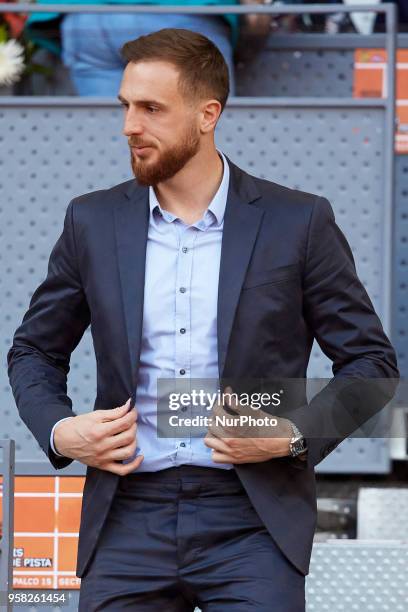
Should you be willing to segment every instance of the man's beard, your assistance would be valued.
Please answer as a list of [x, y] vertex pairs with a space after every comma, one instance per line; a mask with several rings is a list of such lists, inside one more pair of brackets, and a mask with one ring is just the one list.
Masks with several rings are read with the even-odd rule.
[[[133, 172], [139, 184], [148, 186], [153, 185], [171, 178], [184, 167], [187, 162], [196, 154], [199, 148], [200, 140], [199, 136], [194, 125], [190, 125], [189, 129], [186, 133], [183, 140], [161, 153], [158, 161], [153, 163], [147, 159], [142, 159], [135, 156], [131, 149], [131, 164]], [[145, 143], [130, 139], [129, 145], [134, 144], [140, 146]]]

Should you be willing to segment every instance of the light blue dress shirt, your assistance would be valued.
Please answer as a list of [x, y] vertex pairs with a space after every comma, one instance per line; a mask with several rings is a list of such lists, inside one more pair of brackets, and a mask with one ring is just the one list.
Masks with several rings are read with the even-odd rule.
[[[231, 469], [233, 464], [213, 463], [210, 449], [203, 443], [203, 437], [157, 438], [157, 378], [208, 379], [218, 381], [217, 315], [218, 281], [224, 216], [229, 184], [229, 167], [225, 156], [219, 151], [223, 164], [223, 177], [217, 192], [200, 220], [191, 225], [186, 224], [176, 216], [161, 208], [153, 188], [149, 187], [149, 203], [150, 211], [146, 255], [142, 340], [136, 399], [138, 413], [137, 428], [137, 454], [144, 454], [144, 459], [137, 472], [156, 471], [183, 464], [187, 464], [225, 469]], [[54, 450], [53, 435], [56, 423], [51, 434], [51, 446]]]

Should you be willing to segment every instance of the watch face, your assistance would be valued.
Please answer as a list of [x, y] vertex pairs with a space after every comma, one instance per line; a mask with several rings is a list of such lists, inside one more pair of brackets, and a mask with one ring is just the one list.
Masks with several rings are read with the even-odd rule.
[[305, 442], [304, 438], [300, 438], [292, 443], [291, 445], [291, 449], [292, 455], [296, 455], [301, 453], [305, 448]]

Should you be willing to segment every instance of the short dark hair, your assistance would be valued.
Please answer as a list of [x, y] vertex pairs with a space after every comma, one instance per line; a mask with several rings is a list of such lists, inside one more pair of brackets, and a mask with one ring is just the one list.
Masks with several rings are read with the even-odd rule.
[[209, 97], [217, 99], [221, 104], [221, 113], [224, 108], [229, 94], [229, 80], [228, 67], [223, 56], [217, 46], [205, 36], [186, 29], [166, 28], [124, 43], [120, 53], [126, 62], [152, 61], [156, 60], [165, 61], [173, 64], [180, 72], [179, 86], [183, 95], [194, 101]]

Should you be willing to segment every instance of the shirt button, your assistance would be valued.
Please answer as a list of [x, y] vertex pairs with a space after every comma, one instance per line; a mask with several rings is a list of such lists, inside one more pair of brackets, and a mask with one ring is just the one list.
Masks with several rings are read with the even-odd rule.
[[184, 375], [186, 373], [185, 369], [180, 369], [179, 373], [182, 375]]
[[187, 253], [188, 249], [187, 247], [183, 247], [182, 250], [183, 253]]
[[181, 444], [180, 442], [180, 447], [185, 447], [186, 445], [183, 441]]
[[184, 406], [180, 409], [184, 412], [187, 411], [187, 406]]
[[181, 334], [184, 334], [186, 331], [186, 329], [184, 328], [182, 328], [179, 330]]
[[186, 288], [184, 287], [180, 287], [179, 291], [181, 292], [179, 293], [184, 293], [186, 292]]

